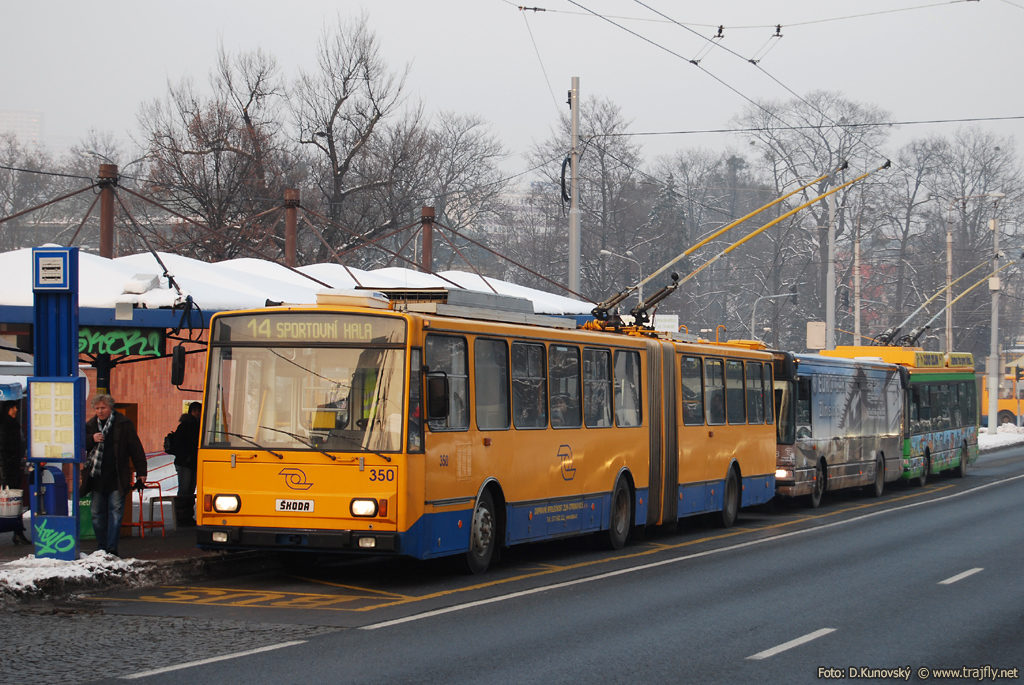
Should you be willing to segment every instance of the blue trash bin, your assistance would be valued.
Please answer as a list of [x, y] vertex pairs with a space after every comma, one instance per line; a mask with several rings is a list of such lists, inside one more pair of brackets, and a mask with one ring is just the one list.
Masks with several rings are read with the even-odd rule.
[[43, 511], [37, 511], [38, 501], [35, 482], [30, 485], [29, 492], [31, 506], [35, 514], [65, 516], [69, 515], [68, 508], [68, 488], [63, 472], [58, 466], [46, 466], [41, 476]]

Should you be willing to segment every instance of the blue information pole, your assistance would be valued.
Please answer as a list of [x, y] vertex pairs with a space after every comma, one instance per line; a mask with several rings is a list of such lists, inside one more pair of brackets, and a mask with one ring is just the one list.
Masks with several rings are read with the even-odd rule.
[[[84, 451], [85, 379], [78, 376], [78, 248], [45, 247], [33, 249], [34, 339], [34, 376], [29, 379], [29, 461], [34, 464], [33, 482], [30, 488], [31, 525], [36, 557], [69, 560], [77, 559], [79, 543], [78, 475]], [[61, 466], [65, 463], [72, 464], [71, 492], [69, 492]]]

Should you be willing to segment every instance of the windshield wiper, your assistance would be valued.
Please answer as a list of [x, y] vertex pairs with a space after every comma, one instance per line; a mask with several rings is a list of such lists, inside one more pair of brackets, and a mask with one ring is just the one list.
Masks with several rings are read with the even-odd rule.
[[266, 451], [280, 459], [284, 459], [284, 456], [254, 441], [251, 437], [240, 434], [224, 431], [214, 431], [217, 433], [239, 438], [247, 442], [258, 449]]
[[297, 434], [287, 431], [260, 425], [259, 428], [284, 434], [300, 442], [308, 447], [317, 451], [331, 459], [332, 461], [336, 461], [338, 459], [334, 456], [325, 451], [320, 449], [303, 437]]
[[[331, 438], [345, 440], [362, 447], [362, 442], [352, 437], [341, 435], [332, 435]], [[390, 457], [375, 451], [367, 450], [371, 453], [376, 455], [388, 462], [392, 461]]]

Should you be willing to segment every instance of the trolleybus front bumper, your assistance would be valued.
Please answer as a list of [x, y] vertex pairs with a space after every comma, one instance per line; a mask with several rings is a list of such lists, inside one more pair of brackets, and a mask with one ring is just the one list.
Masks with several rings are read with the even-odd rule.
[[778, 496], [794, 497], [812, 494], [814, 487], [815, 469], [810, 469], [797, 469], [792, 471], [793, 477], [790, 479], [780, 479], [777, 474], [776, 481], [776, 492]]
[[332, 552], [396, 552], [399, 547], [399, 534], [393, 533], [364, 531], [308, 530], [295, 530], [283, 531], [279, 529], [267, 528], [220, 526], [198, 526], [197, 531], [197, 545], [202, 549], [233, 550], [313, 551]]

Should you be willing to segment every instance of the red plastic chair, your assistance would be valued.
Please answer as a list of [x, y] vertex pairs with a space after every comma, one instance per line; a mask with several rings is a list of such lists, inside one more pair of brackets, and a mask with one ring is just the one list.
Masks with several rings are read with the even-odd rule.
[[[165, 536], [165, 526], [163, 512], [163, 500], [162, 489], [159, 482], [144, 482], [142, 489], [133, 491], [137, 493], [138, 501], [139, 521], [134, 521], [134, 511], [132, 514], [132, 521], [126, 525], [132, 528], [139, 527], [141, 539], [145, 537], [145, 530], [148, 528], [161, 528], [161, 536]], [[144, 501], [143, 494], [145, 490], [156, 490], [158, 494], [156, 498], [150, 498], [149, 503], [149, 520], [147, 520], [143, 513], [143, 505]], [[155, 520], [154, 513], [154, 503], [158, 503], [159, 515], [159, 520]]]

